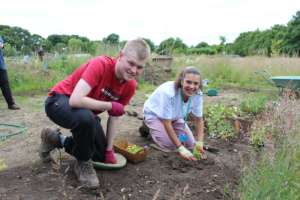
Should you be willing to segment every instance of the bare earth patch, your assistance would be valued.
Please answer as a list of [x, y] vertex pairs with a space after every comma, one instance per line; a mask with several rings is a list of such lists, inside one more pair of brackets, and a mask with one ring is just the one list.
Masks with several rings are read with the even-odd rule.
[[[64, 189], [69, 199], [101, 199], [102, 195], [107, 199], [152, 199], [158, 190], [160, 190], [158, 199], [167, 199], [174, 196], [175, 187], [184, 188], [188, 183], [187, 199], [220, 199], [224, 197], [224, 185], [237, 185], [240, 177], [240, 161], [237, 153], [246, 154], [249, 146], [242, 143], [238, 135], [229, 139], [209, 138], [209, 133], [205, 134], [204, 145], [220, 148], [220, 154], [214, 155], [207, 151], [208, 159], [204, 161], [190, 162], [184, 159], [177, 153], [165, 153], [151, 148], [146, 160], [136, 164], [128, 162], [125, 168], [117, 170], [96, 170], [100, 181], [100, 189], [92, 190], [82, 189], [74, 173], [74, 159], [62, 150], [61, 168], [57, 171], [53, 168], [51, 163], [43, 163], [39, 157], [38, 150], [41, 142], [40, 135], [44, 126], [57, 127], [46, 115], [44, 109], [44, 103], [47, 93], [33, 97], [19, 97], [15, 98], [23, 109], [16, 111], [8, 110], [3, 98], [0, 96], [0, 123], [22, 125], [28, 127], [26, 131], [11, 137], [0, 138], [0, 158], [4, 158], [4, 163], [9, 167], [0, 171], [0, 199], [64, 199]], [[120, 120], [116, 139], [122, 138], [140, 146], [149, 146], [153, 141], [149, 138], [142, 138], [137, 130], [143, 122], [135, 117], [131, 117], [125, 114]], [[240, 95], [229, 90], [221, 91], [218, 96], [212, 97], [204, 95], [204, 104], [211, 105], [217, 104], [221, 99], [221, 103], [231, 106], [237, 106]], [[14, 127], [0, 125], [0, 135], [7, 135], [22, 129]], [[124, 110], [142, 113], [143, 105], [128, 106]], [[108, 115], [104, 112], [100, 116], [104, 130]], [[51, 172], [63, 174], [64, 188], [58, 175]], [[61, 129], [63, 135], [71, 135], [69, 130]], [[189, 124], [194, 133], [193, 122], [190, 120]], [[138, 103], [134, 96], [132, 102]], [[70, 169], [65, 173], [66, 168]]]

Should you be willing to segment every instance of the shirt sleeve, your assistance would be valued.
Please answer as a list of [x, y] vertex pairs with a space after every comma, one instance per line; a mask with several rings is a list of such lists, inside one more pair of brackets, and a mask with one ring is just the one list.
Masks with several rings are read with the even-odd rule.
[[196, 101], [195, 107], [192, 111], [192, 112], [194, 115], [194, 116], [198, 117], [202, 117], [203, 115], [203, 102], [202, 97], [201, 95], [198, 99], [197, 97], [197, 103]]
[[174, 101], [175, 97], [171, 98], [168, 98], [166, 94], [164, 92], [163, 96], [164, 94], [164, 102], [162, 102], [163, 108], [163, 119], [172, 119], [173, 109], [174, 105]]
[[105, 69], [105, 64], [101, 61], [97, 59], [92, 59], [88, 64], [87, 62], [87, 66], [84, 72], [83, 73], [81, 78], [85, 80], [90, 86], [92, 89], [99, 85], [99, 84], [102, 79], [103, 74], [104, 74]]

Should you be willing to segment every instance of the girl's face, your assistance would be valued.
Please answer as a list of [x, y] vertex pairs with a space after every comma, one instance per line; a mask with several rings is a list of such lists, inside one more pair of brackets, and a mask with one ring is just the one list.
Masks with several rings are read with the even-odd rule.
[[193, 96], [197, 91], [200, 85], [200, 81], [201, 79], [200, 75], [191, 73], [187, 73], [185, 76], [185, 77], [182, 81], [181, 79], [182, 89], [182, 93], [183, 99], [184, 101], [188, 100], [188, 98]]

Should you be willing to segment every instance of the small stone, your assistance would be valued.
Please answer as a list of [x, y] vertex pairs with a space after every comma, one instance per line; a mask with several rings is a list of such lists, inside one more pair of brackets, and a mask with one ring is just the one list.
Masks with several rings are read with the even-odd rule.
[[169, 156], [167, 155], [169, 154], [165, 153], [163, 154], [164, 158], [167, 158]]
[[147, 176], [144, 177], [147, 178]]
[[236, 148], [235, 150], [234, 148], [234, 152], [237, 152]]
[[156, 182], [159, 183], [159, 181]]
[[133, 195], [130, 194], [127, 196], [131, 197]]
[[223, 156], [223, 154], [220, 154], [220, 156]]
[[218, 176], [216, 175], [212, 176], [215, 178]]
[[209, 190], [206, 190], [206, 192], [209, 192]]
[[177, 166], [174, 164], [172, 164], [172, 168], [175, 169], [177, 169]]
[[139, 193], [142, 193], [142, 190], [139, 190]]
[[122, 187], [121, 192], [124, 192], [124, 188], [123, 189]]
[[186, 173], [187, 172], [186, 168], [182, 168], [181, 171], [182, 173]]
[[139, 170], [138, 168], [137, 170]]

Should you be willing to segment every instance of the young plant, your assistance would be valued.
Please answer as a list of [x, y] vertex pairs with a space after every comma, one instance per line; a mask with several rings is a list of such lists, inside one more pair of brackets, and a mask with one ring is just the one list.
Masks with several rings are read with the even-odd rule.
[[[8, 167], [7, 166], [6, 164], [5, 164], [0, 164], [0, 170], [1, 170]], [[4, 161], [4, 159], [0, 159], [0, 163]]]

